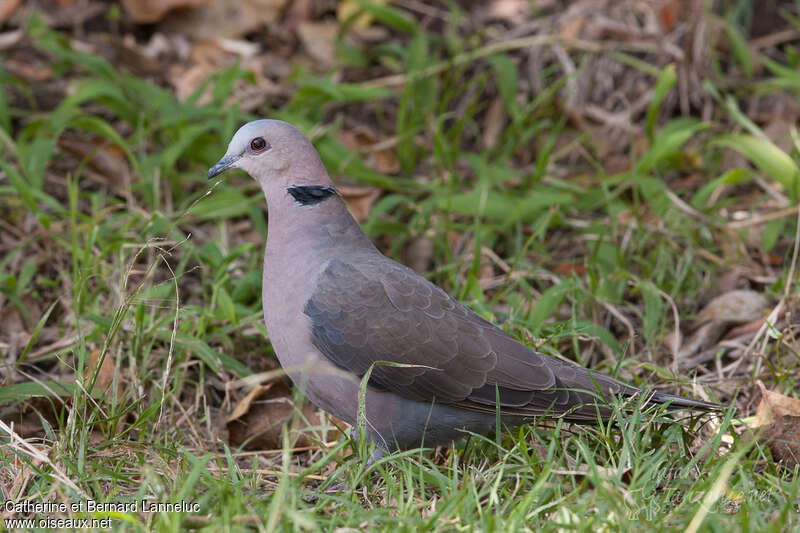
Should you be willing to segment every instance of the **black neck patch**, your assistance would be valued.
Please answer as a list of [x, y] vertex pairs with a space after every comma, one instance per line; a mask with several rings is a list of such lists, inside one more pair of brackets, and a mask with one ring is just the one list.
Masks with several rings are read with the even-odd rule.
[[305, 206], [318, 204], [337, 194], [337, 192], [335, 188], [331, 186], [299, 186], [294, 185], [287, 187], [287, 191], [295, 200], [299, 204]]

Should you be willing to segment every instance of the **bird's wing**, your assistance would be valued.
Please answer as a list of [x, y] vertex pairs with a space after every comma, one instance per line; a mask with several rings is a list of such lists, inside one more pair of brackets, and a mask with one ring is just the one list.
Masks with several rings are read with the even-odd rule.
[[[410, 269], [377, 254], [369, 254], [351, 262], [333, 259], [326, 264], [305, 307], [305, 313], [311, 320], [313, 343], [328, 359], [341, 368], [361, 376], [378, 360], [417, 366], [411, 368], [374, 365], [369, 384], [415, 400], [440, 402], [477, 410], [494, 411], [498, 394], [502, 411], [521, 415], [562, 414], [591, 400], [591, 394], [576, 393], [574, 389], [612, 393], [623, 392], [624, 385], [612, 379], [538, 353], [519, 343], [499, 328], [474, 313]], [[591, 419], [593, 411], [584, 413]]]

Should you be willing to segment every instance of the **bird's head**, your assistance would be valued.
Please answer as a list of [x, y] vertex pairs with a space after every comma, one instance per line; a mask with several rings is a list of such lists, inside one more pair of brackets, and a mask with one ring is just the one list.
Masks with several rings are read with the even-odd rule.
[[326, 186], [332, 184], [311, 142], [293, 125], [279, 120], [262, 119], [250, 122], [240, 127], [231, 140], [224, 156], [208, 170], [207, 178], [211, 179], [231, 168], [241, 168], [260, 183], [265, 191], [297, 185], [315, 185]]

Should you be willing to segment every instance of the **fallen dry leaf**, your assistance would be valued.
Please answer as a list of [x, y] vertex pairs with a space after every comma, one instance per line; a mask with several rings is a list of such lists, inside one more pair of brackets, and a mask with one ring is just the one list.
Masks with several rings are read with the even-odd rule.
[[27, 324], [28, 320], [13, 306], [9, 302], [4, 305], [0, 305], [0, 312], [4, 318], [3, 322], [3, 326], [0, 330], [0, 340], [6, 344], [5, 355], [7, 367], [0, 370], [0, 377], [10, 379], [14, 372], [16, 358], [22, 351], [30, 338], [29, 332], [33, 326]]
[[658, 11], [658, 17], [661, 24], [666, 33], [671, 31], [678, 19], [681, 8], [680, 2], [677, 0], [665, 0], [660, 5]]
[[[259, 47], [247, 41], [224, 38], [197, 40], [192, 44], [187, 61], [175, 64], [171, 67], [167, 77], [174, 88], [179, 100], [184, 101], [196, 91], [209, 77], [238, 62], [241, 68], [253, 72], [255, 84], [242, 80], [238, 81], [229, 97], [230, 101], [236, 101], [243, 110], [251, 111], [262, 105], [266, 97], [281, 93], [284, 89], [267, 78], [264, 73], [268, 70], [274, 73], [282, 70], [283, 66], [275, 55], [267, 54], [258, 54]], [[209, 102], [213, 91], [211, 86], [207, 86], [197, 101], [198, 106]], [[245, 93], [255, 94], [257, 103], [246, 97]]]
[[298, 35], [305, 49], [312, 59], [316, 61], [318, 68], [322, 71], [328, 71], [334, 66], [335, 60], [335, 41], [338, 33], [339, 25], [335, 22], [330, 21], [316, 22], [304, 21], [299, 23], [297, 30]]
[[[729, 326], [723, 321], [710, 321], [699, 327], [688, 339], [681, 343], [678, 355], [678, 360], [685, 360], [702, 351], [710, 348], [715, 345], [725, 332]], [[689, 362], [683, 362], [684, 366], [690, 364]]]
[[567, 276], [574, 275], [581, 276], [585, 274], [586, 270], [585, 265], [581, 263], [571, 262], [563, 262], [556, 264], [553, 268], [553, 272], [559, 275], [563, 276]]
[[574, 40], [580, 38], [586, 25], [586, 21], [582, 16], [565, 18], [558, 31], [559, 36], [563, 39], [568, 40]]
[[485, 115], [482, 140], [484, 148], [488, 149], [493, 148], [496, 144], [502, 131], [504, 125], [503, 108], [503, 103], [502, 98], [497, 97], [491, 103]]
[[758, 440], [770, 449], [775, 460], [784, 462], [788, 468], [792, 469], [796, 465], [800, 463], [800, 399], [793, 398], [766, 389], [762, 382], [757, 381], [762, 397], [754, 421], [750, 424], [750, 428], [763, 428]]
[[41, 437], [45, 434], [44, 429], [45, 423], [57, 428], [59, 417], [63, 415], [64, 404], [71, 401], [71, 396], [61, 396], [60, 398], [44, 397], [32, 397], [20, 403], [18, 407], [14, 407], [4, 413], [2, 420], [14, 424], [15, 431], [24, 438], [36, 438]]
[[717, 284], [721, 292], [728, 292], [736, 290], [747, 284], [747, 272], [745, 268], [739, 265], [737, 265], [722, 273], [717, 279]]
[[259, 385], [253, 388], [243, 399], [239, 401], [230, 415], [226, 419], [226, 423], [231, 422], [241, 417], [249, 411], [253, 401], [261, 395], [269, 390], [275, 383], [269, 383], [266, 385]]
[[[299, 426], [293, 423], [293, 419], [296, 414], [296, 407], [292, 399], [290, 386], [285, 381], [277, 381], [266, 385], [256, 387], [241, 400], [226, 421], [230, 444], [234, 446], [243, 446], [247, 449], [282, 449], [282, 427], [289, 422], [289, 430], [290, 446], [295, 447], [311, 446], [311, 442], [303, 428], [303, 418], [298, 418]], [[309, 403], [305, 403], [301, 408], [302, 415], [312, 425], [317, 425], [321, 422], [317, 409]]]
[[123, 7], [134, 22], [147, 24], [157, 22], [163, 19], [168, 12], [175, 9], [196, 7], [207, 3], [211, 0], [122, 0]]
[[502, 20], [508, 23], [515, 24], [524, 19], [530, 11], [531, 7], [529, 0], [496, 0], [488, 3], [487, 10], [487, 17], [491, 19], [497, 19]]
[[286, 27], [292, 30], [296, 29], [298, 24], [303, 21], [308, 20], [312, 15], [313, 10], [311, 4], [312, 0], [295, 0], [288, 7], [283, 21]]
[[89, 157], [88, 162], [90, 167], [105, 178], [110, 186], [128, 186], [132, 180], [132, 173], [123, 153], [117, 146], [109, 145], [99, 138], [88, 140], [67, 134], [63, 134], [58, 141], [58, 146], [63, 150], [72, 154], [81, 159]]
[[733, 290], [711, 300], [698, 314], [692, 326], [695, 330], [689, 338], [682, 343], [678, 356], [682, 367], [692, 366], [697, 362], [689, 360], [692, 356], [713, 347], [732, 326], [749, 323], [762, 320], [767, 307], [767, 300], [762, 294], [749, 290]]
[[354, 151], [362, 152], [364, 158], [367, 164], [377, 172], [388, 175], [397, 173], [400, 169], [399, 162], [395, 154], [394, 148], [395, 144], [392, 139], [379, 139], [376, 133], [367, 126], [360, 126], [354, 130], [342, 131], [339, 135], [339, 141], [348, 148]]
[[697, 327], [711, 321], [723, 321], [729, 323], [742, 323], [761, 318], [767, 306], [767, 300], [762, 294], [751, 290], [734, 290], [721, 295], [711, 300], [698, 314], [693, 326]]
[[337, 187], [347, 205], [350, 212], [359, 222], [363, 222], [368, 217], [372, 206], [380, 194], [380, 189], [373, 187], [351, 186], [342, 185]]
[[776, 417], [790, 416], [793, 417], [800, 417], [800, 399], [791, 398], [776, 392], [771, 391], [766, 388], [761, 381], [757, 381], [762, 397], [762, 398], [757, 410], [755, 421], [751, 425], [753, 428], [771, 424]]
[[[103, 392], [107, 390], [114, 380], [116, 369], [113, 357], [107, 352], [97, 372], [97, 376], [94, 385], [94, 389]], [[95, 349], [90, 352], [90, 359], [89, 364], [84, 371], [84, 379], [88, 382], [91, 378], [97, 367], [102, 351], [99, 349]]]
[[4, 62], [6, 69], [16, 76], [22, 78], [26, 81], [31, 82], [44, 81], [52, 79], [53, 73], [49, 67], [39, 65], [34, 63], [30, 63], [13, 59], [5, 59]]
[[[750, 334], [755, 335], [764, 323], [764, 318], [759, 318], [732, 328], [727, 334], [725, 338], [738, 338], [738, 337]], [[778, 316], [783, 316], [783, 312]]]
[[4, 22], [14, 11], [18, 6], [21, 0], [0, 0], [0, 23]]
[[394, 151], [389, 149], [383, 149], [379, 150], [376, 150], [372, 152], [374, 159], [371, 163], [374, 169], [381, 174], [396, 174], [400, 169], [400, 165]]
[[768, 435], [764, 442], [769, 446], [775, 460], [783, 462], [790, 470], [800, 463], [800, 416], [785, 416], [776, 417], [774, 422], [770, 427]]
[[166, 33], [176, 33], [199, 39], [232, 38], [238, 38], [255, 31], [266, 24], [277, 22], [285, 4], [285, 0], [240, 0], [236, 2], [229, 2], [225, 0], [212, 0], [207, 4], [179, 13], [170, 13], [163, 21], [160, 26]]

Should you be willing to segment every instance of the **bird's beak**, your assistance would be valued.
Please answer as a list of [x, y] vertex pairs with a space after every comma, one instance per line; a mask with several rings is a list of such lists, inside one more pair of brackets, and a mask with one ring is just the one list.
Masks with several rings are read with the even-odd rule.
[[232, 167], [238, 160], [242, 156], [238, 155], [227, 155], [222, 158], [214, 165], [210, 168], [207, 174], [207, 179], [211, 179]]

